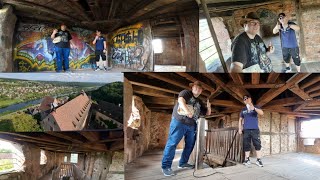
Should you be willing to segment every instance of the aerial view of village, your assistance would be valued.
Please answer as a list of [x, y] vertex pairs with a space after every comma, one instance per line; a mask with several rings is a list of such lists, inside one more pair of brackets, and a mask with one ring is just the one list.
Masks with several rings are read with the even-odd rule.
[[72, 82], [44, 81], [24, 80], [0, 78], [0, 131], [28, 132], [45, 131], [72, 131], [96, 129], [113, 129], [122, 128], [123, 116], [123, 82], [117, 81], [109, 83], [93, 82]]

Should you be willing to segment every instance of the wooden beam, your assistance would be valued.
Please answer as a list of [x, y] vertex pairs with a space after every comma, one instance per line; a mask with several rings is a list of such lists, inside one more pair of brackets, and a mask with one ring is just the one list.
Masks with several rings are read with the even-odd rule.
[[266, 104], [265, 107], [270, 106], [290, 106], [298, 104], [302, 104], [305, 102], [300, 99], [302, 98], [296, 97], [288, 97], [290, 98], [285, 98], [274, 100], [271, 101]]
[[242, 87], [246, 89], [264, 88], [266, 89], [277, 88], [284, 85], [285, 84], [268, 84], [264, 83], [262, 84], [245, 84], [240, 87]]
[[312, 98], [319, 96], [320, 96], [320, 91], [319, 90], [311, 93], [310, 92], [310, 97], [314, 97]]
[[34, 11], [32, 12], [38, 12], [38, 11], [50, 14], [54, 17], [70, 20], [76, 23], [80, 24], [80, 20], [65, 14], [47, 7], [31, 2], [20, 0], [3, 0], [3, 3], [11, 4], [11, 5], [24, 7], [30, 9]]
[[98, 133], [97, 132], [87, 131], [79, 131], [79, 135], [80, 134], [85, 137], [88, 141], [93, 142], [99, 141], [100, 139], [100, 137]]
[[311, 74], [305, 73], [298, 73], [294, 75], [288, 80], [287, 80], [286, 84], [278, 88], [272, 89], [271, 89], [264, 94], [262, 96], [257, 102], [257, 105], [261, 107], [265, 105], [265, 104], [269, 102], [277, 96], [295, 84], [297, 84], [310, 75]]
[[305, 100], [312, 100], [312, 97], [308, 96], [310, 95], [306, 93], [301, 89], [299, 87], [296, 83], [295, 85], [294, 85], [288, 89], [290, 89], [290, 91], [291, 91], [300, 97]]
[[171, 90], [163, 88], [162, 88], [155, 86], [143, 83], [132, 81], [129, 80], [130, 83], [134, 85], [140, 86], [153, 89], [161, 91], [170, 93], [175, 94], [180, 94], [178, 93], [180, 92]]
[[260, 83], [260, 73], [252, 73], [251, 76], [251, 80], [252, 84], [256, 85]]
[[244, 84], [243, 75], [242, 73], [229, 73], [229, 75], [233, 81], [235, 83], [233, 84], [239, 85], [243, 85]]
[[275, 83], [277, 80], [280, 74], [281, 73], [277, 73], [273, 72], [269, 74], [266, 82], [266, 83], [270, 84], [268, 83]]
[[52, 132], [48, 131], [44, 133], [46, 133], [46, 134], [56, 137], [70, 141], [76, 143], [84, 143], [84, 142], [80, 140], [75, 138], [74, 136], [70, 137], [69, 135], [64, 135], [63, 133], [57, 132]]
[[242, 103], [244, 103], [242, 98], [243, 98], [244, 95], [248, 95], [250, 94], [245, 88], [241, 87], [237, 87], [236, 89], [233, 82], [229, 82], [228, 84], [227, 82], [227, 87], [230, 87], [230, 90], [234, 92], [241, 100]]
[[236, 99], [242, 103], [243, 103], [243, 101], [242, 97], [240, 97], [229, 88], [217, 75], [218, 74], [204, 73], [203, 75], [210, 79], [218, 86], [219, 86], [232, 96]]
[[155, 2], [153, 1], [155, 0], [142, 0], [138, 3], [128, 11], [125, 17], [134, 18], [136, 13], [139, 11], [144, 11], [144, 8], [149, 5]]
[[320, 83], [315, 84], [314, 85], [307, 87], [309, 88], [304, 89], [307, 94], [308, 92], [308, 94], [315, 91], [320, 90]]
[[304, 89], [320, 81], [320, 75], [319, 74], [315, 74], [318, 75], [311, 78], [307, 79], [309, 80], [300, 85], [300, 88], [303, 89]]
[[166, 105], [172, 105], [172, 106], [176, 103], [177, 99], [178, 98], [168, 98], [152, 97], [143, 97], [142, 99], [145, 104], [151, 104]]
[[215, 106], [230, 107], [238, 108], [242, 108], [243, 106], [244, 105], [237, 102], [229, 100], [223, 100], [213, 99], [215, 100], [211, 101], [211, 104]]
[[70, 8], [76, 12], [84, 18], [85, 20], [89, 21], [93, 20], [88, 16], [89, 15], [85, 13], [85, 9], [76, 1], [72, 0], [64, 0], [63, 3], [67, 5]]
[[157, 90], [143, 87], [137, 86], [133, 86], [133, 89], [134, 93], [140, 94], [143, 95], [158, 97], [170, 98], [174, 98], [175, 94], [173, 94]]
[[203, 88], [207, 90], [212, 93], [215, 92], [215, 89], [212, 87], [208, 85], [202, 81], [196, 78], [195, 78], [187, 73], [177, 72], [175, 73], [183, 77], [192, 82], [198, 81], [202, 84]]

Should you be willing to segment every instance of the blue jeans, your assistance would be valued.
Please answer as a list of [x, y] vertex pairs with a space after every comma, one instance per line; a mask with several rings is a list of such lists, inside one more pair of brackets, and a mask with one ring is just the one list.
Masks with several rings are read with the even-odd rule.
[[175, 154], [176, 147], [183, 137], [184, 135], [185, 139], [185, 146], [182, 153], [181, 158], [178, 165], [182, 165], [188, 163], [189, 158], [194, 146], [196, 138], [195, 131], [196, 133], [196, 126], [190, 126], [186, 125], [172, 117], [170, 128], [169, 135], [165, 148], [162, 161], [162, 169], [164, 169], [171, 168], [172, 162], [174, 158]]
[[58, 72], [63, 70], [62, 68], [62, 64], [64, 64], [64, 68], [66, 71], [69, 70], [69, 62], [70, 48], [63, 48], [55, 47], [56, 57], [57, 70]]

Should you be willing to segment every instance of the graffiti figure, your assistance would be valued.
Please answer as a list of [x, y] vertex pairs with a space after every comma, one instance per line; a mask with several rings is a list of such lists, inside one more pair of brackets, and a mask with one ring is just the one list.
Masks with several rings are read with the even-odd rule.
[[39, 56], [37, 55], [41, 55], [45, 58], [42, 59], [49, 61], [47, 62], [51, 62], [53, 61], [55, 57], [55, 53], [48, 47], [51, 47], [50, 40], [49, 42], [48, 38], [43, 38], [39, 40], [34, 43], [33, 48], [35, 51], [36, 52], [35, 57]]
[[134, 47], [130, 48], [130, 46], [127, 51], [128, 51], [129, 58], [128, 59], [128, 63], [125, 64], [129, 64], [130, 68], [134, 63], [137, 67], [139, 65], [140, 67], [141, 63], [141, 58], [144, 52], [144, 48], [141, 46], [137, 46], [139, 47]]
[[121, 48], [112, 48], [113, 53], [112, 54], [112, 59], [115, 65], [116, 64], [123, 64], [124, 60], [124, 58], [125, 54]]

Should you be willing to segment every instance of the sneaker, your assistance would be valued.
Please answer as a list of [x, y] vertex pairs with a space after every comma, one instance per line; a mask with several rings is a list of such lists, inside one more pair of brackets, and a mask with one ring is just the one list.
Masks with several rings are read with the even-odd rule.
[[286, 73], [292, 72], [291, 68], [290, 67], [286, 67], [284, 71]]
[[98, 67], [93, 71], [99, 71], [101, 69]]
[[186, 164], [182, 164], [184, 165], [179, 165], [178, 168], [185, 168], [190, 169], [194, 169], [195, 166], [194, 165]]
[[172, 170], [171, 168], [166, 168], [168, 169], [162, 169], [162, 171], [165, 177], [166, 176], [174, 176], [175, 174]]
[[247, 166], [251, 164], [250, 159], [248, 158], [242, 163]]
[[107, 67], [104, 67], [104, 71], [108, 71]]
[[64, 71], [67, 73], [71, 73], [73, 72], [69, 69]]
[[257, 159], [256, 164], [257, 165], [260, 167], [263, 167], [264, 166], [261, 160], [262, 159]]

